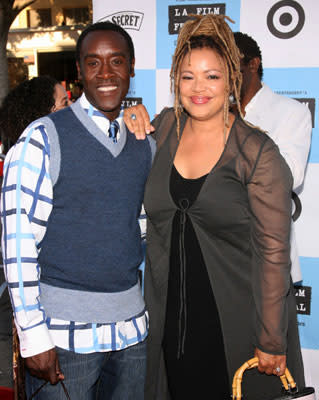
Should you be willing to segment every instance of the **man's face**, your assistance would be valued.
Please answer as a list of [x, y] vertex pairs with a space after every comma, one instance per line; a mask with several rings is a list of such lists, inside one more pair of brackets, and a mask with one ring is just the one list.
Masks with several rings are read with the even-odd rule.
[[252, 77], [251, 64], [251, 60], [246, 63], [245, 63], [244, 59], [241, 59], [240, 63], [240, 67], [242, 75], [241, 98], [242, 97], [246, 94], [249, 89], [251, 83]]
[[94, 31], [87, 34], [82, 43], [80, 54], [80, 60], [77, 64], [78, 76], [82, 81], [85, 94], [89, 102], [111, 120], [115, 119], [118, 115], [120, 110], [122, 101], [125, 97], [128, 91], [130, 78], [134, 76], [134, 60], [130, 65], [129, 56], [129, 51], [127, 43], [125, 39], [120, 33], [111, 31]]

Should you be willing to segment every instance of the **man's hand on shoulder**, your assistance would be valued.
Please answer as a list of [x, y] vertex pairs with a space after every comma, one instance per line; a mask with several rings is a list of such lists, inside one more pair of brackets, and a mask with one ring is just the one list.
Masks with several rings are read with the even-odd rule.
[[26, 358], [25, 361], [27, 367], [32, 375], [38, 377], [36, 378], [42, 379], [48, 381], [52, 384], [57, 384], [59, 381], [64, 379], [64, 376], [61, 371], [60, 368], [57, 355], [54, 348], [39, 354]]
[[130, 132], [135, 134], [136, 139], [141, 140], [145, 139], [147, 134], [154, 132], [155, 128], [151, 125], [149, 115], [144, 105], [141, 104], [134, 106], [125, 109], [123, 117], [126, 125]]

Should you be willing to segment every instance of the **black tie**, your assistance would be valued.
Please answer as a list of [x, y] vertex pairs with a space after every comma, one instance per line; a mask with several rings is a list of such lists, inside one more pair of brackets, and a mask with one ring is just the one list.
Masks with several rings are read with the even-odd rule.
[[114, 120], [110, 122], [109, 133], [109, 137], [112, 138], [114, 143], [117, 143], [117, 133], [119, 130], [119, 124], [117, 120]]

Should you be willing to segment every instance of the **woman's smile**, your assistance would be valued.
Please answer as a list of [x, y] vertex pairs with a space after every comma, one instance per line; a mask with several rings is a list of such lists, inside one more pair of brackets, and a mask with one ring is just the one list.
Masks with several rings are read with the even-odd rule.
[[192, 103], [199, 105], [201, 104], [205, 104], [209, 102], [211, 98], [207, 96], [191, 96], [191, 99]]

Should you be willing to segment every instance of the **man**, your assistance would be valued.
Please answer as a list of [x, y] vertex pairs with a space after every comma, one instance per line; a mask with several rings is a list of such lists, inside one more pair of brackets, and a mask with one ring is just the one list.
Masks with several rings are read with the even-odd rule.
[[[1, 163], [9, 148], [15, 144], [23, 131], [33, 120], [40, 117], [59, 110], [71, 104], [68, 99], [67, 94], [64, 88], [55, 78], [48, 76], [41, 76], [24, 81], [14, 88], [7, 94], [2, 103], [0, 109], [0, 128], [2, 139], [2, 148], [3, 152], [0, 156]], [[0, 250], [0, 352], [1, 356], [0, 361], [0, 386], [5, 386], [12, 387], [15, 382], [12, 385], [12, 309], [3, 270], [2, 253]], [[1, 171], [0, 181], [2, 185], [2, 169]]]
[[[263, 75], [262, 58], [261, 52], [258, 45], [255, 40], [246, 34], [237, 31], [234, 35], [236, 43], [243, 57], [241, 61], [241, 67], [243, 80], [242, 84], [241, 101], [242, 112], [246, 120], [264, 130], [275, 142], [278, 146], [281, 153], [291, 170], [293, 178], [293, 191], [302, 185], [307, 162], [311, 139], [312, 124], [311, 123], [311, 115], [309, 109], [297, 101], [287, 97], [281, 96], [273, 92], [262, 80]], [[295, 238], [294, 229], [292, 229], [291, 235], [291, 248], [292, 276], [294, 283], [301, 280], [300, 267]]]
[[147, 336], [148, 318], [138, 279], [138, 268], [143, 259], [138, 221], [142, 202], [145, 182], [151, 166], [153, 147], [151, 140], [137, 141], [134, 136], [128, 133], [122, 117], [121, 104], [128, 91], [130, 78], [134, 76], [134, 48], [130, 36], [119, 26], [106, 22], [90, 25], [79, 37], [76, 52], [78, 74], [83, 83], [84, 93], [78, 101], [67, 108], [36, 121], [28, 127], [7, 157], [2, 196], [4, 265], [11, 295], [20, 342], [21, 353], [27, 366], [26, 389], [29, 396], [45, 381], [52, 383], [39, 391], [38, 399], [64, 399], [65, 395], [60, 380], [64, 380], [71, 399], [143, 399], [146, 355], [144, 340]]

